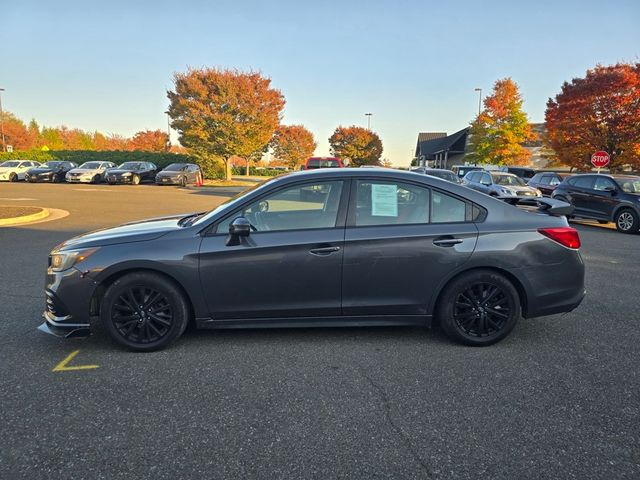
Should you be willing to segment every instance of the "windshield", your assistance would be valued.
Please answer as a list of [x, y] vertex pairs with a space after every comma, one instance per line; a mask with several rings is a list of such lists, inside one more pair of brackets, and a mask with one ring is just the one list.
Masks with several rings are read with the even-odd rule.
[[16, 167], [18, 166], [20, 162], [18, 161], [6, 161], [2, 163], [1, 162], [0, 167]]
[[525, 182], [520, 178], [514, 175], [498, 174], [492, 174], [493, 182], [498, 185], [509, 186], [526, 186]]
[[141, 164], [136, 162], [125, 162], [124, 164], [120, 165], [119, 169], [128, 170], [140, 170], [141, 168]]
[[197, 225], [205, 222], [224, 209], [233, 205], [241, 201], [244, 196], [255, 190], [265, 187], [276, 179], [277, 179], [289, 174], [284, 174], [264, 180], [230, 198], [205, 214], [197, 218], [193, 225]]
[[57, 167], [61, 166], [62, 162], [52, 161], [50, 162], [46, 162], [41, 165], [41, 167], [46, 168], [59, 168]]
[[173, 164], [171, 164], [164, 169], [164, 171], [181, 171], [186, 165], [187, 164], [175, 163]]
[[428, 175], [443, 179], [448, 181], [457, 183], [457, 177], [453, 172], [445, 171], [428, 171], [427, 169], [426, 174]]
[[98, 162], [85, 162], [87, 163], [83, 163], [79, 168], [86, 169], [96, 169], [100, 168], [100, 163]]
[[633, 178], [616, 179], [616, 181], [622, 190], [627, 193], [640, 193], [640, 177], [631, 177]]

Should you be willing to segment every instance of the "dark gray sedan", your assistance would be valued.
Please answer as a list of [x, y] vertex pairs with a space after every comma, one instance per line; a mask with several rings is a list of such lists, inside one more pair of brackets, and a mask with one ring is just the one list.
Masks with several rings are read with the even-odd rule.
[[428, 326], [435, 318], [451, 338], [466, 345], [489, 345], [507, 336], [519, 319], [572, 311], [584, 297], [584, 266], [579, 252], [580, 242], [577, 231], [568, 226], [565, 216], [573, 208], [564, 202], [542, 198], [527, 211], [461, 186], [432, 177], [388, 169], [322, 169], [289, 174], [266, 181], [206, 213], [158, 218], [89, 233], [68, 240], [51, 251], [47, 273], [45, 323], [39, 328], [49, 333], [67, 336], [88, 334], [90, 317], [99, 317], [107, 331], [120, 345], [145, 352], [165, 347], [178, 338], [190, 322], [201, 328], [415, 325]]
[[202, 180], [202, 173], [198, 165], [189, 163], [173, 163], [169, 165], [156, 175], [155, 180], [156, 184], [161, 185], [175, 185], [186, 186], [190, 184], [199, 184]]

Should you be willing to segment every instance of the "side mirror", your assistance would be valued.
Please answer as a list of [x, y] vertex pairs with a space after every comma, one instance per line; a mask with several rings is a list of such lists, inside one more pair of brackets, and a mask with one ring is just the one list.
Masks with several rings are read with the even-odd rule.
[[251, 228], [250, 222], [244, 217], [238, 217], [232, 221], [232, 222], [229, 226], [229, 233], [231, 236], [244, 237], [249, 236]]
[[615, 196], [617, 193], [617, 189], [613, 186], [609, 186], [604, 189], [604, 190], [609, 193], [613, 196]]

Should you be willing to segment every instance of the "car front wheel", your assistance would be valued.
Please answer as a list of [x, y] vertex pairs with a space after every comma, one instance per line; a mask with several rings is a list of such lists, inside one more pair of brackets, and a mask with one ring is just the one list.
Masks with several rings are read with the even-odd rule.
[[140, 184], [140, 177], [138, 175], [134, 175], [132, 178], [132, 182], [135, 186], [136, 185]]
[[439, 300], [436, 313], [436, 317], [445, 333], [453, 340], [466, 345], [477, 346], [487, 346], [495, 343], [506, 337], [515, 326], [521, 315], [520, 299], [517, 291], [511, 282], [503, 276], [495, 272], [484, 270], [476, 270], [461, 275], [450, 282], [445, 288]]
[[115, 341], [131, 350], [142, 351], [152, 351], [164, 348], [181, 336], [187, 325], [189, 318], [189, 307], [182, 291], [170, 280], [160, 275], [147, 272], [136, 272], [124, 276], [118, 279], [107, 288], [101, 304], [101, 320], [106, 330]]
[[617, 213], [615, 222], [617, 230], [623, 233], [634, 233], [638, 231], [640, 226], [640, 222], [637, 213], [630, 209], [624, 209]]

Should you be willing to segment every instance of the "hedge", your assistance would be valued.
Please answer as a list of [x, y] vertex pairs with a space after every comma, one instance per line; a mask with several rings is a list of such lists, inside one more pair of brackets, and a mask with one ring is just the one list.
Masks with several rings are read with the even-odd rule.
[[195, 158], [189, 155], [160, 152], [132, 151], [99, 151], [67, 150], [51, 151], [31, 150], [33, 151], [4, 152], [0, 152], [0, 161], [15, 159], [35, 160], [40, 162], [53, 161], [70, 161], [79, 164], [90, 161], [107, 161], [112, 162], [118, 165], [128, 161], [152, 162], [162, 169], [172, 163], [198, 163]]

